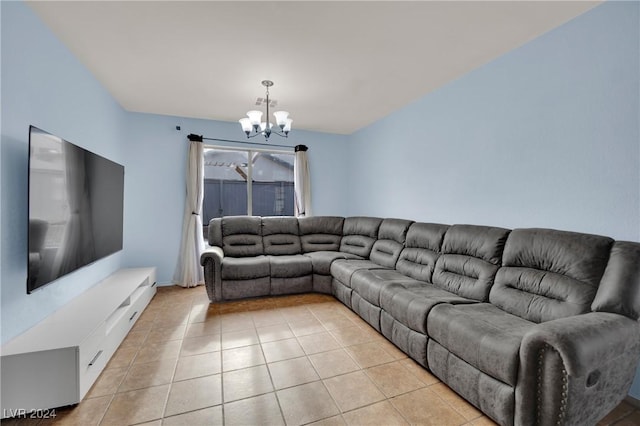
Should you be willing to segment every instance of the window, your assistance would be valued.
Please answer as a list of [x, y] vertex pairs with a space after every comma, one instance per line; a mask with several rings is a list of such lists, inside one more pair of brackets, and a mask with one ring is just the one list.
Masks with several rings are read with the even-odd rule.
[[206, 227], [212, 218], [233, 215], [288, 216], [294, 215], [294, 153], [279, 151], [245, 150], [216, 147], [204, 147], [204, 179], [203, 224]]

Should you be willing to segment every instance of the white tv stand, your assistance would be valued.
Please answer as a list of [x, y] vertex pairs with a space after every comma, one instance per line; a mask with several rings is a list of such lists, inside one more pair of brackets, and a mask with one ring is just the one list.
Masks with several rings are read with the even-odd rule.
[[77, 297], [29, 330], [0, 347], [0, 369], [2, 418], [33, 413], [37, 410], [44, 410], [78, 403], [82, 400], [122, 341], [156, 292], [155, 268], [136, 268], [119, 270]]

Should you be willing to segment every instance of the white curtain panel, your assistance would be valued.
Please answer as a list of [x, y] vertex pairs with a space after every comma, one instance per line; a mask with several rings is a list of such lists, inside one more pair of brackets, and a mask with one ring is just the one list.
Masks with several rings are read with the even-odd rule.
[[174, 277], [174, 283], [184, 287], [193, 287], [204, 283], [204, 272], [199, 260], [204, 247], [203, 230], [201, 215], [203, 198], [203, 175], [204, 167], [203, 146], [201, 142], [190, 141], [186, 181], [186, 195], [181, 244], [177, 268]]
[[295, 150], [294, 175], [295, 211], [295, 215], [299, 217], [310, 216], [312, 215], [311, 206], [311, 188], [310, 173], [307, 152], [308, 148], [304, 145], [296, 145]]

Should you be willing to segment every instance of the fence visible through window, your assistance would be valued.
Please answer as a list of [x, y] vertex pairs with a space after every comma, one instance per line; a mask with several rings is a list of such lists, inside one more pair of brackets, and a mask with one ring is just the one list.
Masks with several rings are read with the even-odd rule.
[[204, 148], [204, 179], [203, 224], [206, 228], [210, 220], [217, 217], [235, 215], [294, 216], [294, 153], [274, 151], [260, 151], [220, 148]]

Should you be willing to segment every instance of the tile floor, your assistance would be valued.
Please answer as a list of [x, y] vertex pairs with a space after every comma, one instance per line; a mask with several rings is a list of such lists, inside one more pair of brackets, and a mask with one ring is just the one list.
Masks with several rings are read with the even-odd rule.
[[[303, 425], [383, 425], [418, 424], [444, 426], [449, 425], [490, 425], [494, 423], [396, 348], [352, 312], [330, 296], [313, 294], [214, 304], [209, 304], [204, 288], [161, 287], [151, 303], [140, 318], [84, 400], [78, 406], [58, 409], [56, 419], [32, 421], [14, 419], [2, 421], [2, 425], [154, 425]], [[640, 411], [624, 401], [602, 421], [602, 425], [640, 425]]]

